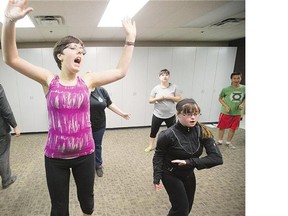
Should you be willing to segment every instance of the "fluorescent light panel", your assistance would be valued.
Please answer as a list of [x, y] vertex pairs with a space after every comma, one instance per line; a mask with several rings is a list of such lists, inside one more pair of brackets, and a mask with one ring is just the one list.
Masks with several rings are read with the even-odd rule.
[[149, 0], [110, 0], [106, 9], [98, 25], [98, 27], [121, 27], [122, 25], [121, 21], [124, 17], [128, 17], [132, 18]]
[[[25, 16], [25, 17], [20, 20], [19, 19], [16, 23], [16, 27], [19, 28], [35, 28], [35, 26], [28, 15]], [[0, 0], [0, 22], [3, 23], [4, 21], [4, 13], [6, 6], [7, 2], [2, 0]]]

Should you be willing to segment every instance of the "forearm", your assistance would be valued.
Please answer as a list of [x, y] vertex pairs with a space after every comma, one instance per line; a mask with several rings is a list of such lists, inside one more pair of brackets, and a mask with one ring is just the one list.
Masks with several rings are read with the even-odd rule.
[[191, 164], [195, 164], [194, 165], [198, 170], [202, 169], [209, 168], [219, 165], [223, 164], [223, 160], [222, 155], [218, 147], [213, 139], [205, 139], [202, 143], [204, 146], [206, 150], [206, 156], [199, 158], [191, 158]]
[[114, 104], [112, 103], [108, 108], [115, 113], [122, 117], [124, 117], [125, 113], [118, 107]]
[[2, 35], [1, 40], [2, 50], [3, 60], [6, 64], [11, 65], [11, 64], [14, 60], [18, 58], [18, 53], [16, 43], [16, 34], [15, 23], [14, 21], [10, 21], [7, 17], [5, 17], [2, 28]]
[[159, 101], [163, 100], [163, 96], [159, 97], [150, 97], [149, 99], [149, 103], [152, 104], [153, 104]]
[[120, 77], [124, 77], [126, 74], [128, 70], [128, 67], [131, 61], [134, 48], [134, 44], [136, 39], [136, 23], [129, 18], [124, 18], [122, 21], [123, 29], [124, 27], [126, 37], [125, 38], [125, 45], [123, 49], [123, 51], [117, 66], [116, 69], [120, 71], [119, 72]]
[[[121, 78], [125, 76], [126, 76], [130, 62], [131, 62], [134, 49], [134, 45], [127, 45], [125, 44], [123, 51], [117, 66], [116, 68], [118, 71]], [[134, 40], [135, 42], [135, 39]]]
[[219, 101], [223, 107], [228, 108], [229, 108], [229, 107], [225, 102], [223, 98], [219, 98]]
[[171, 100], [174, 102], [177, 102], [181, 100], [181, 96], [176, 96], [172, 95], [170, 96], [165, 96], [164, 99]]

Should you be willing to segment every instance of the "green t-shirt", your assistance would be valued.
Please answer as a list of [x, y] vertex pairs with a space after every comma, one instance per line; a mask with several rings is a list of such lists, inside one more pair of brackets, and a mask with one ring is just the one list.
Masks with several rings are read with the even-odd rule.
[[230, 107], [230, 111], [228, 112], [227, 113], [224, 107], [225, 106], [222, 106], [221, 111], [222, 113], [233, 116], [240, 115], [241, 115], [241, 111], [239, 108], [239, 106], [245, 98], [245, 87], [244, 85], [240, 85], [240, 87], [236, 88], [232, 87], [234, 86], [229, 86], [225, 88], [223, 88], [219, 96], [224, 99], [225, 103]]

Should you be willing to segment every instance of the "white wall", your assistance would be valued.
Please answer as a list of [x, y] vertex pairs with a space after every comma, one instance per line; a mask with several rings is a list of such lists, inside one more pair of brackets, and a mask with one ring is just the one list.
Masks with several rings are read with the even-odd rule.
[[[131, 113], [131, 119], [127, 121], [107, 109], [107, 128], [120, 127], [126, 127], [149, 126], [151, 121], [153, 106], [147, 102], [152, 88], [159, 83], [158, 73], [162, 69], [167, 68], [171, 73], [170, 81], [178, 86], [182, 91], [184, 97], [191, 97], [195, 99], [202, 108], [201, 122], [217, 122], [221, 106], [218, 100], [218, 96], [222, 88], [230, 84], [230, 75], [233, 71], [237, 47], [136, 47], [127, 77], [114, 83], [104, 86], [108, 91], [113, 102], [124, 111]], [[41, 86], [34, 81], [27, 78], [8, 67], [1, 60], [0, 65], [0, 81], [4, 88], [9, 101], [22, 132], [36, 132], [47, 131], [48, 124], [45, 98]], [[115, 67], [118, 62], [122, 49], [121, 47], [88, 47], [83, 68], [81, 73], [88, 71], [99, 71], [109, 69]], [[33, 48], [31, 49], [19, 49], [19, 54], [25, 59], [37, 65], [47, 68], [53, 72], [60, 73], [53, 58], [52, 52], [52, 48]]]

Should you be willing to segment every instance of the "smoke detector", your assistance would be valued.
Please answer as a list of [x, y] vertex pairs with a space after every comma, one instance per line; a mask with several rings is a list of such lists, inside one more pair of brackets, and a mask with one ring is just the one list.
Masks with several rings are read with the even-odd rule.
[[55, 26], [62, 25], [64, 24], [63, 19], [61, 16], [52, 16], [48, 15], [50, 16], [35, 16], [34, 19], [35, 19], [37, 24], [41, 26]]

